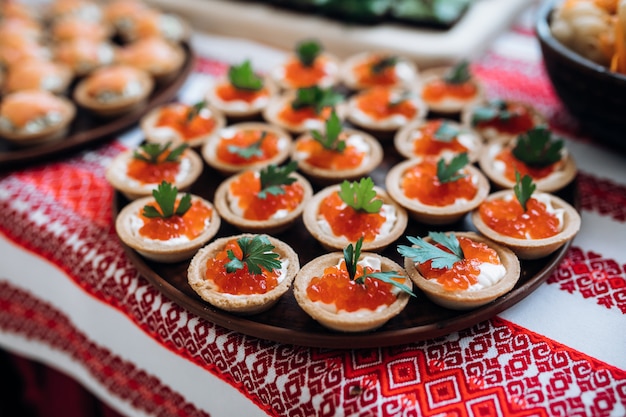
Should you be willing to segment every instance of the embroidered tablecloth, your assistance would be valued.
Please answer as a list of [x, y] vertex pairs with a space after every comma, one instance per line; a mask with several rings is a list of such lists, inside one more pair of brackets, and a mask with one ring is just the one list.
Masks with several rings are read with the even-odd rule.
[[[284, 345], [239, 334], [192, 315], [167, 298], [142, 277], [126, 257], [113, 228], [112, 209], [113, 191], [104, 178], [104, 169], [115, 155], [142, 140], [137, 127], [111, 142], [73, 154], [55, 162], [32, 165], [0, 174], [0, 347], [52, 365], [72, 376], [120, 412], [130, 416], [520, 416], [626, 416], [626, 155], [605, 148], [583, 134], [558, 101], [543, 70], [540, 53], [528, 15], [492, 43], [487, 53], [472, 63], [472, 69], [485, 85], [487, 95], [531, 103], [547, 116], [553, 129], [564, 138], [577, 163], [582, 228], [564, 259], [543, 285], [521, 302], [492, 319], [444, 337], [398, 346], [372, 349], [332, 350]], [[196, 33], [192, 43], [199, 56], [194, 72], [179, 95], [182, 101], [193, 102], [200, 98], [207, 79], [224, 74], [229, 64], [249, 58], [261, 69], [269, 70], [286, 53], [245, 40]]]

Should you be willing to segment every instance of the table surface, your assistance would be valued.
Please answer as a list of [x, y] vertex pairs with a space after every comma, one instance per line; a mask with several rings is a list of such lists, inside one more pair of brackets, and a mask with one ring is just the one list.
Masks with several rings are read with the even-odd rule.
[[[143, 278], [125, 255], [114, 231], [111, 206], [114, 193], [104, 178], [104, 170], [113, 157], [143, 139], [136, 126], [115, 140], [48, 162], [0, 172], [0, 347], [57, 367], [72, 376], [113, 407], [127, 416], [314, 416], [563, 415], [626, 416], [626, 210], [626, 156], [593, 142], [564, 111], [546, 78], [528, 12], [494, 40], [484, 54], [472, 63], [472, 70], [484, 82], [488, 96], [515, 99], [535, 105], [547, 117], [552, 128], [564, 138], [577, 163], [582, 227], [566, 256], [544, 284], [517, 305], [474, 327], [437, 338], [393, 347], [345, 350], [321, 349], [280, 344], [239, 334], [204, 320], [176, 305]], [[224, 74], [229, 64], [249, 58], [261, 69], [270, 70], [287, 52], [249, 41], [196, 32], [191, 42], [199, 56], [194, 72], [179, 94], [180, 101], [196, 102], [211, 78]]]

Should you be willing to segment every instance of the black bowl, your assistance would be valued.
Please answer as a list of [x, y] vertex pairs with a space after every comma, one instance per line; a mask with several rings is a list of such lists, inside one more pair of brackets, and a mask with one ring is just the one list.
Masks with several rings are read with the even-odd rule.
[[582, 128], [587, 130], [592, 139], [608, 144], [626, 152], [626, 75], [613, 72], [608, 68], [590, 61], [565, 46], [552, 36], [550, 23], [555, 1], [550, 0], [543, 2], [539, 10], [536, 26], [536, 34], [540, 44], [547, 73], [556, 92], [566, 108], [579, 122]]

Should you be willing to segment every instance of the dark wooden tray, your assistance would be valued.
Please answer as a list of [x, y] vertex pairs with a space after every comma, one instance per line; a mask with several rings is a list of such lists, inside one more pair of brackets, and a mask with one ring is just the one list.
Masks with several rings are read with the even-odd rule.
[[161, 85], [157, 85], [145, 106], [137, 110], [112, 119], [105, 119], [97, 117], [86, 110], [78, 107], [76, 116], [70, 128], [68, 135], [62, 140], [29, 147], [18, 147], [0, 137], [0, 169], [12, 168], [23, 164], [46, 160], [53, 158], [64, 152], [75, 150], [112, 138], [116, 134], [131, 126], [150, 110], [174, 98], [194, 67], [195, 56], [188, 43], [183, 44], [186, 55], [185, 63], [179, 73], [173, 80]]
[[[126, 253], [142, 275], [166, 296], [187, 310], [211, 322], [241, 333], [276, 342], [322, 348], [360, 348], [398, 345], [441, 336], [470, 327], [493, 316], [517, 303], [530, 294], [545, 281], [565, 255], [569, 247], [569, 243], [550, 256], [537, 260], [521, 262], [522, 268], [521, 278], [513, 290], [483, 307], [466, 312], [450, 310], [436, 305], [418, 291], [416, 298], [412, 298], [402, 313], [375, 331], [355, 334], [334, 332], [323, 327], [308, 316], [298, 305], [290, 289], [276, 305], [266, 312], [251, 316], [238, 316], [215, 308], [202, 300], [187, 283], [187, 273], [188, 261], [172, 264], [163, 264], [147, 260], [125, 245]], [[326, 252], [308, 232], [300, 220], [290, 230], [274, 236], [291, 245], [299, 255], [301, 265]], [[215, 171], [205, 166], [202, 176], [192, 187], [191, 192], [213, 201], [214, 191], [223, 178]], [[428, 227], [411, 220], [404, 236], [423, 236], [433, 230], [446, 231], [475, 230], [467, 215], [462, 221], [444, 228]], [[372, 173], [372, 179], [381, 186], [390, 167], [401, 160], [391, 143], [383, 143], [386, 152], [383, 164]], [[575, 181], [557, 194], [577, 208], [577, 186]], [[402, 258], [396, 251], [397, 244], [411, 244], [403, 237], [381, 253], [402, 265]], [[113, 203], [114, 217], [128, 201], [120, 194], [116, 192]], [[240, 234], [236, 229], [223, 221], [217, 237]]]

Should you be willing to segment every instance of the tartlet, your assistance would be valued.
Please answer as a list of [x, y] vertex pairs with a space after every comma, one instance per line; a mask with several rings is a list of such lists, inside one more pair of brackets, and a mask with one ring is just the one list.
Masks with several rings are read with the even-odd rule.
[[471, 162], [476, 162], [481, 154], [483, 147], [483, 141], [480, 135], [474, 130], [455, 121], [441, 118], [436, 118], [425, 120], [417, 120], [406, 125], [399, 130], [394, 137], [394, 146], [400, 155], [406, 158], [437, 158], [444, 157], [448, 158], [461, 153], [467, 153]]
[[[400, 205], [406, 209], [411, 217], [422, 223], [433, 225], [451, 224], [459, 220], [477, 207], [489, 194], [489, 182], [479, 169], [468, 163], [456, 173], [466, 176], [455, 181], [443, 183], [437, 177], [437, 159], [420, 159], [416, 158], [401, 162], [390, 169], [386, 177], [386, 188], [391, 197]], [[466, 189], [470, 189], [466, 197], [454, 197], [454, 193], [461, 192]], [[412, 188], [411, 196], [407, 195], [407, 186]], [[419, 193], [425, 193], [424, 197], [420, 200]], [[414, 197], [412, 193], [416, 193]]]
[[124, 24], [118, 27], [118, 32], [123, 39], [127, 42], [134, 42], [138, 40], [157, 36], [171, 42], [178, 43], [188, 40], [191, 33], [191, 28], [187, 21], [180, 16], [172, 13], [168, 13], [152, 8], [151, 7], [129, 16], [124, 20]]
[[2, 88], [5, 93], [9, 93], [24, 90], [45, 90], [55, 94], [64, 94], [67, 90], [73, 78], [73, 74], [70, 68], [63, 63], [46, 60], [34, 59], [27, 59], [19, 62], [9, 68], [6, 75]]
[[[541, 192], [532, 193], [532, 199], [540, 201], [543, 205], [549, 203], [559, 222], [558, 232], [552, 236], [540, 238], [515, 238], [499, 232], [488, 225], [481, 211], [486, 210], [488, 203], [500, 200], [508, 201], [517, 199], [513, 190], [502, 190], [490, 194], [480, 206], [472, 212], [471, 218], [472, 222], [478, 231], [492, 240], [512, 249], [520, 259], [538, 259], [549, 255], [557, 250], [574, 238], [580, 229], [581, 219], [575, 208], [565, 201], [558, 197], [549, 193]], [[509, 214], [507, 219], [499, 221], [505, 224], [514, 221], [514, 217]], [[534, 223], [529, 227], [534, 231], [539, 231], [539, 223]], [[488, 215], [490, 221], [496, 220], [495, 214]], [[528, 217], [525, 213], [521, 217]], [[545, 221], [547, 216], [542, 216]]]
[[102, 117], [112, 117], [137, 110], [143, 106], [154, 89], [154, 80], [146, 71], [125, 65], [111, 65], [96, 70], [78, 83], [73, 93], [74, 99], [79, 105]]
[[94, 41], [101, 41], [110, 39], [113, 34], [113, 28], [105, 22], [101, 21], [88, 20], [75, 16], [71, 17], [67, 17], [53, 21], [49, 29], [49, 32], [52, 42], [61, 42], [70, 41], [76, 39], [86, 39]]
[[[217, 239], [201, 249], [197, 253], [192, 259], [188, 268], [187, 276], [189, 285], [203, 300], [216, 307], [229, 312], [244, 315], [248, 315], [260, 313], [269, 309], [290, 289], [294, 278], [300, 266], [298, 257], [294, 250], [286, 243], [271, 236], [265, 235], [242, 234]], [[280, 281], [272, 288], [264, 292], [257, 290], [248, 290], [243, 294], [239, 293], [233, 289], [222, 289], [214, 280], [217, 274], [213, 273], [211, 277], [207, 277], [208, 262], [212, 263], [209, 267], [222, 268], [224, 272], [219, 274], [220, 278], [230, 279], [231, 282], [244, 284], [246, 279], [250, 279], [253, 284], [260, 285], [254, 281], [266, 282], [268, 278], [264, 276], [267, 270], [261, 274], [252, 274], [246, 266], [237, 274], [245, 276], [243, 277], [236, 276], [234, 272], [227, 272], [223, 264], [227, 259], [225, 254], [230, 243], [234, 254], [236, 249], [232, 242], [236, 242], [240, 239], [252, 239], [256, 236], [263, 237], [274, 247], [271, 252], [278, 254], [281, 265], [280, 274]]]
[[[497, 267], [502, 275], [495, 283], [491, 277], [484, 280], [478, 278], [476, 283], [472, 284], [467, 278], [462, 278], [456, 275], [456, 279], [452, 283], [448, 282], [448, 288], [438, 281], [439, 278], [425, 278], [424, 273], [431, 275], [420, 268], [426, 268], [429, 261], [419, 263], [402, 251], [399, 245], [398, 250], [404, 253], [404, 267], [408, 275], [416, 286], [433, 302], [447, 308], [457, 310], [470, 310], [488, 304], [513, 289], [520, 277], [521, 271], [520, 263], [513, 251], [480, 235], [473, 232], [448, 232], [448, 236], [454, 235], [458, 238], [465, 238], [485, 245], [496, 253], [497, 259], [504, 269]], [[495, 256], [489, 259], [491, 265], [498, 265]], [[433, 240], [429, 234], [423, 241], [433, 244]], [[455, 275], [450, 268], [443, 267], [442, 271]], [[484, 260], [480, 258], [469, 258], [475, 259], [481, 263], [481, 267], [484, 267]], [[415, 242], [410, 248], [423, 245], [420, 241], [416, 246]], [[472, 257], [478, 251], [472, 250]], [[493, 266], [486, 270], [492, 272]]]
[[41, 90], [25, 90], [7, 94], [0, 103], [0, 136], [18, 146], [29, 146], [57, 140], [64, 138], [76, 114], [76, 107], [72, 102], [64, 97], [55, 95], [47, 91]]
[[270, 76], [279, 88], [286, 90], [292, 90], [305, 87], [318, 86], [322, 88], [334, 87], [339, 81], [339, 74], [340, 60], [334, 55], [324, 51], [322, 45], [316, 41], [302, 41], [296, 45], [293, 53], [289, 55], [278, 65], [271, 71]]
[[374, 52], [365, 52], [356, 54], [349, 57], [342, 63], [340, 72], [343, 84], [350, 89], [355, 90], [362, 90], [377, 86], [406, 88], [413, 89], [417, 87], [419, 82], [419, 76], [417, 67], [410, 59], [390, 51], [376, 51]]
[[[303, 266], [296, 276], [293, 286], [294, 295], [298, 304], [306, 313], [323, 326], [333, 330], [345, 332], [361, 332], [375, 330], [402, 312], [411, 297], [408, 293], [391, 286], [391, 290], [386, 288], [380, 292], [389, 293], [391, 299], [395, 298], [391, 304], [381, 303], [376, 309], [360, 308], [355, 311], [348, 311], [344, 309], [338, 309], [336, 303], [325, 303], [321, 301], [313, 301], [308, 293], [308, 289], [312, 281], [315, 282], [324, 276], [324, 272], [330, 268], [335, 267], [345, 272], [345, 265], [344, 254], [340, 252], [334, 252], [317, 257]], [[374, 253], [363, 252], [358, 260], [362, 263], [365, 259], [373, 266], [372, 261], [380, 263], [380, 267], [372, 269], [384, 272], [399, 272], [398, 278], [405, 278], [401, 283], [410, 289], [412, 288], [411, 280], [403, 274], [403, 270], [400, 265], [390, 259]], [[366, 278], [365, 284], [351, 283], [355, 286], [365, 285], [364, 289], [372, 285], [372, 278]], [[350, 278], [332, 277], [338, 280]]]
[[108, 40], [96, 41], [85, 39], [77, 39], [56, 44], [52, 48], [54, 60], [62, 63], [68, 66], [76, 76], [81, 77], [93, 72], [94, 70], [114, 63], [118, 51], [118, 47]]
[[421, 96], [428, 107], [431, 113], [443, 115], [458, 115], [466, 108], [474, 105], [484, 100], [484, 92], [481, 84], [471, 73], [469, 69], [469, 65], [465, 60], [451, 67], [444, 67], [432, 68], [421, 72]]
[[165, 83], [176, 77], [185, 63], [186, 55], [182, 46], [176, 43], [169, 42], [159, 37], [153, 37], [138, 40], [130, 44], [121, 47], [118, 51], [116, 58], [117, 62], [121, 64], [128, 65], [141, 69], [147, 72], [154, 78], [157, 83]]
[[200, 147], [214, 134], [226, 126], [226, 118], [222, 113], [213, 107], [203, 102], [192, 105], [178, 102], [174, 102], [159, 106], [150, 111], [140, 119], [140, 126], [148, 142], [161, 143], [171, 142], [176, 143], [185, 143], [192, 147]]
[[[281, 128], [267, 123], [249, 122], [244, 122], [227, 126], [221, 129], [209, 138], [202, 147], [202, 157], [208, 165], [225, 175], [230, 175], [248, 169], [253, 169], [273, 164], [278, 165], [287, 159], [292, 145], [292, 138], [290, 134]], [[246, 149], [250, 149], [255, 146], [258, 148], [250, 153], [248, 158], [240, 154]]]

